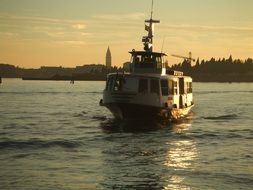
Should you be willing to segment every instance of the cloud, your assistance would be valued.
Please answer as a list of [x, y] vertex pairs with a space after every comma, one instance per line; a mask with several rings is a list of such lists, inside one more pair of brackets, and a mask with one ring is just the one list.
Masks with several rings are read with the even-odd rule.
[[75, 29], [79, 29], [79, 30], [87, 28], [86, 27], [86, 25], [82, 24], [75, 24], [71, 26]]
[[0, 14], [0, 28], [1, 36], [9, 39], [15, 39], [18, 37], [19, 42], [30, 40], [36, 41], [40, 41], [46, 43], [56, 43], [60, 41], [65, 41], [65, 44], [77, 44], [82, 45], [83, 41], [87, 41], [90, 36], [92, 36], [90, 32], [84, 31], [87, 27], [86, 21], [73, 19], [74, 20], [64, 19], [58, 19], [46, 17], [38, 17], [20, 16], [14, 15]]
[[64, 47], [67, 45], [68, 46], [82, 46], [87, 44], [83, 41], [79, 40], [66, 40], [64, 41], [58, 41], [56, 44], [60, 45]]
[[123, 20], [140, 20], [144, 18], [145, 16], [145, 14], [144, 13], [136, 12], [137, 13], [121, 14], [101, 14], [93, 16], [93, 18], [103, 20], [112, 20], [116, 21]]
[[[79, 20], [61, 19], [45, 17], [33, 16], [34, 17], [26, 16], [21, 16], [5, 14], [0, 14], [0, 21], [1, 25], [5, 24], [5, 26], [21, 25], [26, 24], [38, 26], [47, 26], [45, 27], [54, 26], [68, 26], [75, 27], [78, 29], [82, 29], [87, 27], [86, 21], [84, 20]], [[84, 24], [79, 24], [82, 23]]]
[[64, 32], [59, 32], [55, 31], [57, 32], [53, 32], [49, 31], [51, 32], [47, 32], [47, 35], [50, 37], [57, 38], [62, 37], [67, 34]]
[[245, 26], [224, 26], [200, 25], [190, 25], [188, 24], [170, 25], [166, 24], [168, 25], [161, 25], [161, 28], [166, 29], [180, 30], [201, 32], [218, 32], [235, 33], [242, 32], [246, 33], [253, 34], [253, 27]]
[[6, 38], [11, 38], [18, 37], [18, 34], [17, 33], [7, 32], [0, 32], [0, 36]]

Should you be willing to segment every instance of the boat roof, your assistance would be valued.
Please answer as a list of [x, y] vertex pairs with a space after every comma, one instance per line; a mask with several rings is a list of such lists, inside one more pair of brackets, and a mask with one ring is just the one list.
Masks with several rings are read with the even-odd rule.
[[133, 73], [123, 72], [120, 72], [116, 73], [110, 73], [106, 76], [117, 75], [122, 75], [127, 76], [140, 77], [155, 78], [161, 78], [159, 79], [165, 78], [169, 78], [167, 77], [174, 78], [191, 78], [190, 76], [184, 75], [180, 76], [169, 74], [164, 75], [151, 73], [144, 73], [146, 74], [140, 73]]
[[155, 52], [143, 51], [137, 51], [133, 50], [129, 52], [130, 54], [135, 55], [135, 54], [142, 55], [150, 55], [153, 54], [151, 55], [162, 56], [167, 56], [167, 54], [159, 52]]

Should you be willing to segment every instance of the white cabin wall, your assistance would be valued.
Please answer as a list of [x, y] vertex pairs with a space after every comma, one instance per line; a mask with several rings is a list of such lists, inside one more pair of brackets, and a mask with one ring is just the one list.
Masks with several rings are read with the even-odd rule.
[[[193, 101], [193, 97], [191, 92], [187, 94], [187, 82], [192, 82], [191, 78], [187, 77], [183, 78], [185, 79], [185, 84], [186, 90], [185, 88], [184, 94], [180, 95], [179, 92], [180, 92], [179, 83], [179, 78], [176, 76], [168, 76], [168, 75], [161, 78], [152, 78], [141, 76], [132, 76], [126, 75], [124, 76], [120, 76], [118, 77], [123, 77], [122, 88], [119, 88], [121, 89], [115, 91], [115, 90], [111, 91], [109, 90], [104, 92], [104, 101], [108, 103], [111, 102], [118, 102], [120, 98], [117, 99], [113, 98], [113, 94], [118, 94], [115, 96], [120, 97], [122, 97], [122, 99], [128, 99], [125, 97], [132, 96], [128, 103], [144, 105], [159, 107], [167, 107], [171, 108], [176, 106], [178, 109], [180, 106], [180, 96], [182, 96], [182, 100], [183, 106], [190, 106]], [[147, 91], [143, 92], [139, 92], [139, 83], [140, 79], [144, 79], [148, 80]], [[162, 96], [161, 82], [162, 78], [164, 81], [164, 79], [168, 81], [168, 95]], [[157, 85], [159, 85], [159, 94], [157, 93], [151, 93], [151, 80], [155, 80], [159, 81]], [[175, 88], [175, 83], [169, 85], [169, 81], [172, 81], [177, 82], [177, 87]], [[176, 88], [177, 89], [176, 93], [175, 95], [175, 90]], [[132, 93], [134, 95], [129, 95], [129, 93], [131, 94]], [[173, 88], [170, 90], [171, 86]]]
[[193, 96], [191, 92], [190, 94], [186, 94], [185, 99], [185, 101], [188, 107], [189, 106], [191, 105], [193, 101]]
[[[138, 79], [136, 76], [136, 80], [135, 83], [137, 87], [137, 94], [136, 96], [131, 103], [145, 105], [157, 107], [160, 107], [160, 92], [159, 94], [153, 93], [151, 93], [150, 84], [150, 82], [152, 79], [144, 77], [140, 77]], [[148, 87], [147, 92], [138, 92], [139, 88], [139, 80], [141, 79], [146, 79], [148, 82]], [[160, 87], [159, 88], [160, 90]]]
[[193, 94], [188, 92], [187, 94], [187, 83], [192, 83], [192, 78], [188, 77], [185, 77], [184, 81], [185, 93], [183, 98], [184, 102], [184, 104], [187, 104], [185, 105], [190, 106], [192, 104], [193, 100]]
[[137, 93], [138, 92], [139, 78], [133, 77], [135, 78], [126, 77], [125, 79], [125, 83], [124, 83], [122, 91], [129, 92], [133, 92]]
[[177, 78], [172, 79], [177, 82], [177, 94], [175, 95], [173, 95], [173, 105], [174, 103], [177, 107], [178, 109], [179, 107], [179, 79]]
[[159, 95], [153, 93], [151, 94], [149, 93], [143, 94], [140, 93], [136, 95], [136, 96], [131, 103], [139, 104], [144, 105], [152, 106], [156, 107], [160, 107], [160, 102]]

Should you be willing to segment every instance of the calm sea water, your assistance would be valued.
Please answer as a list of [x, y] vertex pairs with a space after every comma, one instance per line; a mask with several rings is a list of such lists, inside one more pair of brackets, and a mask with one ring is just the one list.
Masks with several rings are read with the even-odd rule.
[[19, 79], [3, 79], [3, 84], [0, 85], [0, 189], [155, 189], [253, 189], [253, 83], [194, 83], [194, 92], [195, 106], [191, 115], [186, 119], [172, 123], [152, 123], [144, 121], [127, 123], [115, 121], [108, 110], [98, 106], [104, 86], [104, 82], [76, 82], [73, 86], [69, 82], [43, 81], [23, 81]]

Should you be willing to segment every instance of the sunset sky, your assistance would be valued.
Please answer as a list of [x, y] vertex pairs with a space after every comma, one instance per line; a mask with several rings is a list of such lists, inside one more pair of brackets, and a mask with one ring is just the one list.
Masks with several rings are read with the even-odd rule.
[[[146, 34], [144, 27], [144, 20], [150, 17], [151, 0], [38, 0], [0, 0], [0, 63], [7, 63], [26, 68], [38, 68], [43, 65], [46, 66], [54, 66], [73, 67], [86, 64], [104, 64], [107, 47], [110, 46], [112, 57], [112, 65], [121, 66], [123, 62], [129, 61], [130, 56], [127, 52], [133, 49], [142, 50], [143, 47], [141, 41], [142, 36]], [[161, 23], [155, 26], [155, 30], [154, 47], [156, 51], [161, 51], [163, 39], [164, 39], [163, 53], [172, 54], [187, 55], [190, 50], [195, 58], [206, 59], [213, 57], [218, 59], [223, 57], [228, 58], [230, 54], [235, 58], [245, 59], [253, 56], [253, 0], [154, 0], [154, 19], [161, 19]], [[179, 62], [182, 60], [169, 56], [167, 58], [170, 64]]]

